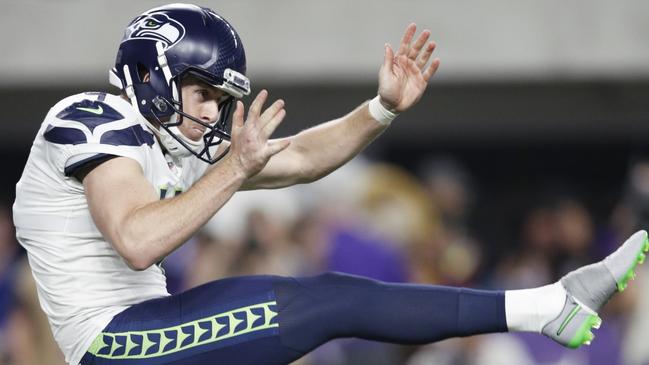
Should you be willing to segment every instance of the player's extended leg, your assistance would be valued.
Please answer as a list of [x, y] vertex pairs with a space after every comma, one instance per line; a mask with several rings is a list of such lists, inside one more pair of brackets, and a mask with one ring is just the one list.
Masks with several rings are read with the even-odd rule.
[[590, 265], [568, 275], [559, 283], [540, 288], [521, 291], [494, 292], [434, 286], [389, 284], [352, 276], [331, 273], [309, 278], [296, 279], [266, 276], [234, 278], [216, 281], [175, 296], [148, 301], [134, 306], [119, 314], [97, 338], [82, 361], [82, 365], [97, 364], [287, 364], [329, 340], [338, 337], [355, 337], [401, 343], [427, 343], [451, 337], [493, 332], [512, 330], [540, 331], [566, 346], [580, 345], [590, 339], [590, 327], [597, 325], [593, 312], [601, 307], [615, 290], [623, 288], [648, 245], [644, 231], [633, 236], [619, 249], [601, 263]]
[[491, 292], [443, 287], [389, 284], [358, 277], [334, 273], [329, 273], [313, 277], [300, 279], [265, 276], [232, 278], [215, 281], [174, 296], [152, 300], [136, 305], [117, 315], [97, 339], [83, 360], [81, 364], [287, 364], [331, 339], [339, 337], [357, 337], [403, 343], [427, 343], [450, 337], [506, 330], [503, 292]]

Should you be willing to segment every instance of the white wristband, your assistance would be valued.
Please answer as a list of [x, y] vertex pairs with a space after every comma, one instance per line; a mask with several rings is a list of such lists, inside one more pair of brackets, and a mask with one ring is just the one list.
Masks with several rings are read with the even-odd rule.
[[375, 120], [381, 124], [386, 126], [391, 124], [391, 123], [399, 114], [391, 111], [387, 109], [381, 104], [379, 95], [378, 95], [369, 102], [369, 111], [371, 115]]

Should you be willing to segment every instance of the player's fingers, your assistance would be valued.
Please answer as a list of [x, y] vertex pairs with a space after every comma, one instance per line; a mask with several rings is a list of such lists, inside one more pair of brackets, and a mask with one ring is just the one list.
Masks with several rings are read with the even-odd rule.
[[275, 101], [272, 105], [265, 110], [260, 117], [260, 121], [261, 123], [260, 128], [264, 128], [267, 123], [284, 107], [284, 101], [280, 99]]
[[409, 51], [410, 45], [410, 43], [416, 31], [416, 23], [412, 23], [407, 26], [407, 27], [401, 40], [400, 46], [397, 55], [407, 55]]
[[243, 127], [244, 123], [244, 106], [242, 102], [238, 100], [236, 102], [235, 110], [233, 114], [233, 123], [232, 127], [233, 131], [233, 134], [241, 128]]
[[281, 122], [282, 122], [286, 115], [286, 110], [284, 109], [280, 109], [273, 117], [265, 126], [263, 130], [263, 133], [266, 138], [269, 138], [274, 132]]
[[424, 80], [427, 81], [434, 75], [439, 67], [440, 63], [440, 59], [439, 58], [435, 58], [431, 63], [429, 67], [426, 70], [423, 75]]
[[248, 114], [248, 118], [251, 119], [256, 120], [260, 115], [263, 105], [267, 98], [268, 94], [267, 90], [264, 89], [260, 91], [251, 104], [249, 108]]
[[385, 47], [383, 68], [384, 72], [392, 72], [392, 67], [394, 60], [394, 53], [391, 47], [387, 42], [384, 46]]
[[432, 40], [426, 47], [424, 51], [417, 60], [417, 65], [419, 69], [423, 71], [425, 67], [436, 47], [436, 43]]
[[279, 139], [277, 140], [269, 141], [268, 144], [268, 151], [271, 156], [272, 156], [280, 152], [285, 149], [289, 146], [291, 142], [290, 139]]
[[413, 75], [417, 75], [421, 74], [421, 70], [419, 69], [414, 61], [408, 58], [405, 59], [406, 63], [405, 65], [410, 73]]
[[408, 61], [409, 61], [408, 57], [404, 55], [401, 55], [396, 57], [396, 63], [402, 70], [406, 70], [408, 67]]
[[412, 47], [409, 52], [408, 57], [413, 60], [413, 61], [417, 59], [421, 50], [427, 41], [431, 34], [432, 33], [428, 30], [424, 30], [417, 39]]

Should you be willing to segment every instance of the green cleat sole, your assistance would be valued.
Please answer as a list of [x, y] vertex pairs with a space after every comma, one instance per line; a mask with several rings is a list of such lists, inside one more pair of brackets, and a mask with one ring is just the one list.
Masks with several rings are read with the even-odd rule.
[[629, 281], [634, 279], [636, 275], [635, 270], [638, 264], [642, 264], [646, 257], [646, 253], [649, 252], [649, 240], [646, 236], [641, 250], [638, 254], [636, 260], [632, 265], [627, 272], [623, 277], [622, 280], [617, 283], [617, 288], [620, 292], [624, 291], [627, 287]]
[[568, 348], [574, 349], [578, 348], [583, 345], [590, 345], [593, 340], [594, 340], [595, 336], [591, 330], [592, 329], [597, 329], [601, 326], [602, 320], [598, 315], [594, 314], [589, 316], [582, 324], [567, 345]]

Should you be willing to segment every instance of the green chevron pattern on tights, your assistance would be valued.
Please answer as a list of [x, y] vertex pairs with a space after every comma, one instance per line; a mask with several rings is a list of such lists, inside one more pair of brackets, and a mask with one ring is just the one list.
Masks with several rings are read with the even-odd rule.
[[278, 323], [270, 323], [278, 314], [270, 308], [276, 306], [276, 301], [271, 301], [243, 307], [189, 322], [176, 326], [153, 330], [124, 332], [118, 333], [102, 333], [95, 339], [88, 352], [97, 357], [109, 359], [141, 359], [158, 357], [167, 355], [188, 349], [229, 339], [267, 329], [280, 327]]

